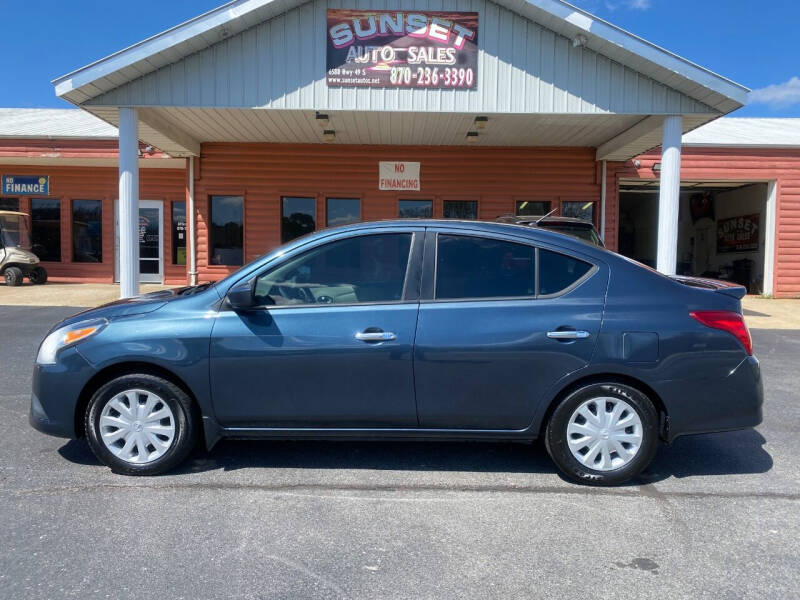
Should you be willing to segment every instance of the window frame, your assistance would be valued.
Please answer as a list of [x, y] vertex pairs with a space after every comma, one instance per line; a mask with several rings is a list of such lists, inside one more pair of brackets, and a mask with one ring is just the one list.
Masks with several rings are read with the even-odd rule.
[[[70, 262], [83, 265], [101, 265], [106, 263], [107, 258], [104, 251], [104, 237], [105, 199], [86, 197], [68, 197], [69, 232]], [[75, 235], [76, 231], [75, 224], [75, 202], [87, 201], [98, 202], [100, 205], [100, 214], [99, 218], [100, 224], [100, 248], [101, 260], [96, 262], [76, 260], [76, 252]], [[63, 252], [62, 254], [62, 262], [63, 260]]]
[[[560, 199], [556, 196], [515, 196], [512, 198], [513, 204], [513, 216], [545, 216], [543, 215], [520, 215], [518, 208], [518, 204], [526, 202], [530, 203], [547, 202], [549, 203], [549, 213], [560, 208]], [[547, 212], [543, 214], [548, 214]]]
[[[58, 203], [58, 227], [59, 243], [58, 252], [59, 258], [57, 261], [40, 259], [42, 263], [64, 264], [63, 242], [63, 231], [64, 233], [63, 220], [64, 203], [63, 198], [51, 196], [33, 196], [28, 199], [29, 205], [29, 212], [31, 236], [31, 241], [33, 246], [33, 231], [34, 223], [33, 206], [35, 201], [53, 201]], [[72, 241], [71, 237], [72, 231], [72, 221], [71, 216], [72, 208], [70, 203], [70, 244], [72, 247]], [[91, 264], [89, 263], [80, 263], [83, 264]]]
[[[278, 240], [280, 245], [291, 243], [303, 236], [299, 236], [287, 241], [283, 241], [283, 234], [284, 230], [283, 223], [283, 210], [285, 198], [308, 199], [314, 201], [314, 229], [305, 236], [321, 230], [320, 225], [320, 216], [323, 212], [319, 209], [326, 210], [326, 203], [323, 197], [320, 203], [321, 198], [319, 193], [306, 191], [288, 191], [280, 190], [278, 194]], [[327, 223], [327, 216], [325, 213], [325, 220]]]
[[[364, 197], [360, 194], [339, 194], [335, 195], [327, 194], [323, 194], [324, 220], [324, 229], [346, 226], [364, 222]], [[331, 225], [329, 222], [329, 202], [332, 200], [357, 200], [359, 203], [359, 219], [355, 222], [338, 225]], [[315, 230], [320, 230], [318, 226]]]
[[[435, 198], [427, 196], [423, 197], [412, 197], [408, 195], [397, 195], [395, 200], [397, 210], [395, 218], [403, 220], [418, 221], [429, 219], [435, 219], [436, 209], [436, 205]], [[426, 202], [430, 203], [431, 209], [431, 215], [428, 217], [400, 217], [400, 203], [405, 201], [416, 202]]]
[[[426, 236], [425, 251], [425, 266], [423, 272], [422, 295], [421, 302], [426, 303], [498, 302], [519, 301], [532, 301], [556, 299], [569, 293], [581, 286], [596, 274], [600, 268], [596, 261], [583, 255], [577, 256], [571, 252], [555, 248], [526, 239], [515, 237], [468, 230], [433, 230], [429, 229]], [[440, 235], [483, 238], [534, 247], [535, 281], [535, 294], [531, 296], [515, 296], [448, 298], [444, 299], [436, 297], [436, 289], [438, 281], [438, 252], [439, 248], [438, 239]], [[539, 293], [540, 283], [540, 249], [569, 257], [591, 265], [590, 269], [580, 278], [564, 289], [556, 293], [543, 295]]]
[[[478, 198], [460, 197], [443, 197], [441, 203], [441, 211], [442, 209], [441, 218], [443, 219], [455, 221], [463, 220], [472, 221], [480, 221], [480, 201]], [[475, 203], [475, 219], [465, 219], [449, 217], [445, 217], [445, 204], [454, 202]]]
[[[207, 221], [207, 237], [206, 241], [207, 249], [206, 267], [213, 270], [223, 270], [238, 269], [247, 264], [247, 233], [246, 228], [247, 200], [245, 192], [234, 190], [223, 190], [211, 189], [206, 191], [207, 199], [207, 211], [206, 215]], [[237, 265], [217, 264], [211, 262], [212, 235], [213, 219], [212, 201], [214, 197], [237, 197], [242, 199], [242, 264]], [[187, 241], [187, 263], [188, 261], [188, 239]]]
[[411, 229], [394, 229], [366, 230], [355, 235], [349, 233], [331, 238], [326, 238], [312, 245], [304, 245], [265, 266], [256, 272], [233, 284], [229, 289], [233, 289], [244, 281], [248, 281], [255, 296], [256, 281], [268, 273], [305, 254], [327, 245], [355, 238], [380, 235], [405, 234], [411, 235], [411, 239], [401, 300], [391, 301], [359, 302], [335, 304], [322, 304], [318, 303], [277, 305], [254, 305], [251, 310], [287, 310], [377, 306], [390, 306], [406, 304], [418, 304], [420, 300], [420, 283], [422, 275], [422, 267], [423, 251], [425, 240], [425, 228]]

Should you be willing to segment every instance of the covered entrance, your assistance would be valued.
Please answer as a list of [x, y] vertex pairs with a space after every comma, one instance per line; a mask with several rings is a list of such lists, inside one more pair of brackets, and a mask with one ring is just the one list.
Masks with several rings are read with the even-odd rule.
[[[723, 181], [685, 181], [681, 182], [678, 219], [677, 274], [707, 277], [732, 281], [745, 286], [750, 294], [762, 294], [766, 290], [772, 290], [772, 269], [775, 228], [774, 223], [774, 202], [769, 202], [775, 186], [767, 182]], [[658, 245], [659, 180], [624, 180], [620, 181], [619, 206], [618, 250], [622, 254], [655, 268]]]
[[[144, 283], [163, 283], [164, 276], [163, 243], [163, 201], [157, 200], [139, 200], [138, 248], [139, 252], [139, 280]], [[115, 203], [115, 282], [119, 282], [119, 260], [120, 252], [119, 217], [119, 204], [118, 199]]]

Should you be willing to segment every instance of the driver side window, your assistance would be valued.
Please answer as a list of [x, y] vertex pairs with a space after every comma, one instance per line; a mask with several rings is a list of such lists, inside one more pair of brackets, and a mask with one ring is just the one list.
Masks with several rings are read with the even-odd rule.
[[255, 300], [257, 305], [279, 305], [346, 304], [393, 302], [402, 300], [411, 243], [412, 233], [367, 235], [340, 240], [320, 246], [291, 259], [257, 278], [255, 286]]

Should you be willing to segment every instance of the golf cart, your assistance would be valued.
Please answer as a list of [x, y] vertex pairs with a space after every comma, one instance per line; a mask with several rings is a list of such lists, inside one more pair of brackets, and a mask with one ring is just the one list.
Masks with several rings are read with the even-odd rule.
[[4, 276], [6, 284], [10, 286], [16, 286], [21, 285], [24, 277], [28, 277], [32, 284], [44, 284], [47, 279], [47, 271], [39, 265], [39, 258], [31, 252], [31, 246], [29, 229], [27, 217], [25, 213], [10, 211], [0, 211], [0, 273]]

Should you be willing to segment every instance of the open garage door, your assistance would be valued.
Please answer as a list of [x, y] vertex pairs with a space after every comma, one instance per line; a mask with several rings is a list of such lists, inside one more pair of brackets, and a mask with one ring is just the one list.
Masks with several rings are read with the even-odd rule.
[[[769, 202], [773, 186], [766, 182], [720, 181], [683, 181], [681, 185], [677, 270], [678, 275], [703, 276], [735, 282], [745, 286], [751, 294], [772, 293], [772, 263], [774, 243], [774, 206]], [[624, 180], [620, 182], [619, 225], [618, 249], [620, 253], [655, 268], [658, 244], [658, 180]]]

